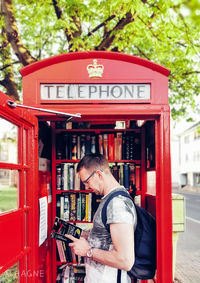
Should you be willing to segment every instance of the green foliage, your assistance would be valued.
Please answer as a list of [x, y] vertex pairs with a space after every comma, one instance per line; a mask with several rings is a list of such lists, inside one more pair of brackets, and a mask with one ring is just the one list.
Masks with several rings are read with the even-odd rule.
[[[176, 120], [180, 115], [188, 118], [199, 106], [198, 98], [200, 87], [199, 79], [200, 61], [199, 57], [200, 51], [200, 0], [194, 0], [187, 1], [181, 0], [78, 0], [56, 0], [60, 13], [60, 19], [56, 15], [53, 0], [12, 0], [17, 24], [22, 42], [32, 56], [38, 60], [54, 55], [75, 51], [94, 50], [99, 50], [99, 46], [104, 50], [115, 50], [129, 54], [137, 55], [153, 61], [170, 69], [171, 73], [169, 79], [170, 94], [169, 99], [171, 105], [172, 115]], [[22, 65], [20, 63], [14, 65], [15, 76], [19, 86], [21, 85], [21, 79], [18, 74], [19, 69]], [[131, 11], [132, 16], [132, 20], [127, 23], [122, 25], [123, 21]], [[105, 45], [103, 40], [110, 37], [111, 40], [109, 45]], [[0, 26], [4, 25], [3, 17], [1, 15], [0, 22]], [[17, 60], [14, 54], [11, 63]], [[0, 66], [6, 63], [1, 62]]]

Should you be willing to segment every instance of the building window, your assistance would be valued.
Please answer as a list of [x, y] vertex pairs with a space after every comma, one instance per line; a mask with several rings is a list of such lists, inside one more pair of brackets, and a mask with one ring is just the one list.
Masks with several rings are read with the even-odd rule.
[[194, 176], [194, 186], [200, 186], [200, 173], [194, 173], [193, 178]]
[[188, 135], [184, 137], [184, 142], [185, 144], [189, 144], [189, 135]]

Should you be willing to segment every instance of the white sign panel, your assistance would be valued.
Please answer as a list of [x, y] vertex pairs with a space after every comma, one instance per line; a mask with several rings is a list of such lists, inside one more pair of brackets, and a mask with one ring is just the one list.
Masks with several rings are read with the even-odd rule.
[[48, 206], [47, 201], [47, 197], [44, 197], [39, 199], [40, 218], [39, 219], [39, 246], [46, 240], [47, 236], [47, 212]]
[[40, 96], [41, 100], [68, 100], [121, 100], [150, 100], [150, 84], [40, 84]]

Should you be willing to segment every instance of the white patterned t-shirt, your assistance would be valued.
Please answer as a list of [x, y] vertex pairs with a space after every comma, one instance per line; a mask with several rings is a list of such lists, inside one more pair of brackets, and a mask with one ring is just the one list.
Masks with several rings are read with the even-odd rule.
[[[129, 198], [120, 195], [113, 198], [109, 203], [107, 207], [107, 224], [114, 223], [133, 224], [135, 227], [137, 221], [135, 208], [133, 202]], [[102, 199], [96, 212], [94, 216], [93, 223], [93, 227], [89, 235], [88, 240], [89, 243], [92, 247], [104, 250], [112, 250], [113, 246], [110, 234], [106, 229], [102, 221], [101, 215], [103, 206], [105, 202], [109, 195], [116, 191], [124, 189], [126, 192], [126, 188], [121, 187], [111, 191], [105, 196]], [[85, 258], [86, 276], [84, 282], [87, 283], [117, 283], [117, 275], [118, 269], [100, 263], [89, 258]], [[122, 270], [121, 273], [121, 283], [130, 283], [131, 281], [126, 271]]]

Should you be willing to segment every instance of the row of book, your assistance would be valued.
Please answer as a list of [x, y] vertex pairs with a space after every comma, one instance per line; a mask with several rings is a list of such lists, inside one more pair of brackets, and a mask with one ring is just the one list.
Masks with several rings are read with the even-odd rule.
[[80, 283], [84, 282], [85, 273], [85, 269], [84, 266], [80, 266], [66, 265], [64, 267], [60, 268], [59, 269], [57, 273], [56, 283]]
[[108, 160], [140, 160], [141, 156], [141, 149], [140, 135], [135, 133], [127, 132], [119, 132], [111, 133], [97, 134], [87, 133], [81, 134], [66, 132], [62, 132], [56, 135], [56, 157], [58, 160], [61, 159], [75, 160], [83, 158], [86, 154], [93, 153], [100, 153], [104, 155]]
[[67, 194], [62, 194], [57, 196], [56, 205], [56, 216], [61, 218], [65, 220], [66, 221], [82, 221], [91, 222], [93, 218], [95, 212], [100, 202], [100, 197], [95, 195], [96, 194], [88, 193], [69, 193]]
[[[81, 182], [78, 172], [77, 174], [77, 169], [78, 163], [62, 163], [56, 166], [56, 186], [57, 190], [67, 190], [65, 191], [73, 190], [77, 191], [78, 190], [84, 190], [85, 188], [84, 184]], [[117, 181], [122, 185], [128, 190], [133, 190], [131, 189], [137, 188], [137, 190], [140, 190], [140, 167], [139, 165], [135, 165], [135, 163], [109, 163], [112, 172]]]

